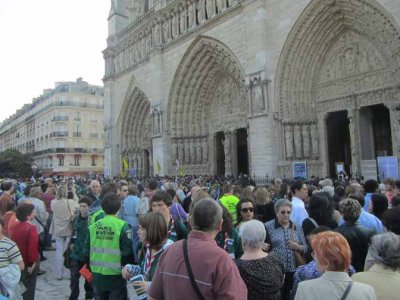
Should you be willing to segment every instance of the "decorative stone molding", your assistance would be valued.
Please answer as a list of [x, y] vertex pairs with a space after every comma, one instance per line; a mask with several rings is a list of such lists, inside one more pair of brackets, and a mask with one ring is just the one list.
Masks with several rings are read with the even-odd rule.
[[148, 12], [144, 11], [143, 1], [135, 0], [130, 0], [128, 7], [130, 14], [129, 19], [132, 23], [116, 36], [109, 37], [107, 41], [108, 45], [103, 54], [105, 61], [105, 79], [128, 70], [136, 67], [149, 60], [150, 54], [156, 50], [162, 48], [175, 41], [182, 38], [194, 30], [196, 30], [215, 18], [218, 18], [240, 6], [243, 0], [230, 1], [210, 0], [185, 0], [163, 1], [150, 1]]

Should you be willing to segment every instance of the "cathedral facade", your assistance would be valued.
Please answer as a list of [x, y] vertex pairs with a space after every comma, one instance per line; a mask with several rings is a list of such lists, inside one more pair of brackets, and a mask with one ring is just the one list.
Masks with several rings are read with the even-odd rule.
[[323, 176], [336, 174], [338, 164], [350, 173], [372, 177], [376, 176], [377, 157], [400, 155], [400, 1], [392, 0], [112, 0], [109, 18], [109, 34], [104, 52], [105, 66], [104, 86], [105, 132], [105, 175], [118, 175], [124, 165], [140, 176], [152, 174], [249, 174], [291, 177], [293, 162], [306, 162], [309, 175]]

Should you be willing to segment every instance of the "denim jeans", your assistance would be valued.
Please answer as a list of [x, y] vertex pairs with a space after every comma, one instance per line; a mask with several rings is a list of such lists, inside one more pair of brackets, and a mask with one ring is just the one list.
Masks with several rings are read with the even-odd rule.
[[[70, 300], [78, 300], [79, 296], [80, 290], [79, 286], [80, 276], [79, 270], [83, 267], [84, 263], [84, 262], [73, 259], [71, 259], [70, 272], [71, 273], [70, 284], [71, 293], [69, 299]], [[85, 299], [91, 299], [95, 296], [93, 296], [93, 291], [92, 284], [88, 282], [85, 280], [84, 286], [85, 292]]]

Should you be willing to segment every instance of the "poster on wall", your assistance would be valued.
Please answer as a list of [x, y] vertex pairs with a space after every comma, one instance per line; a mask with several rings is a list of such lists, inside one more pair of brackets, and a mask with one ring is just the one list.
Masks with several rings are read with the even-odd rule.
[[308, 178], [307, 171], [307, 164], [304, 160], [303, 162], [293, 162], [292, 167], [293, 174], [293, 178], [306, 179]]
[[381, 156], [383, 157], [378, 157], [378, 173], [381, 180], [388, 178], [399, 179], [399, 173], [398, 158], [393, 156]]
[[345, 166], [344, 162], [336, 162], [335, 164], [336, 170], [336, 174], [346, 173], [345, 172]]

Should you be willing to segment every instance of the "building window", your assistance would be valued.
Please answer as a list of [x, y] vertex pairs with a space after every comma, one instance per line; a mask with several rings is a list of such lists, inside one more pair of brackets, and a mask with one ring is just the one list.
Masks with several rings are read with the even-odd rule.
[[74, 156], [74, 166], [80, 166], [80, 157], [81, 156], [78, 155]]
[[57, 165], [61, 166], [64, 166], [64, 156], [60, 155], [62, 156], [58, 156], [59, 164]]
[[92, 156], [91, 160], [92, 159], [91, 167], [92, 166], [96, 166], [96, 156]]

